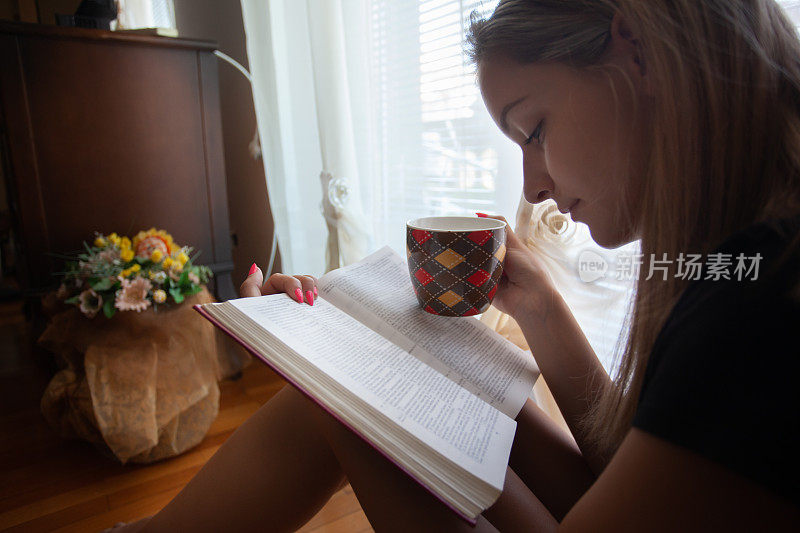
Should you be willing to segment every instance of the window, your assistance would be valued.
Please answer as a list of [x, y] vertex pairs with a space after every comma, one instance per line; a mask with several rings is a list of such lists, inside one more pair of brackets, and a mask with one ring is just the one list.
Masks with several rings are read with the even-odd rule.
[[118, 11], [117, 28], [122, 29], [155, 28], [162, 28], [175, 29], [176, 27], [173, 0], [118, 0]]
[[373, 177], [369, 204], [377, 242], [402, 243], [406, 219], [429, 215], [461, 215], [474, 216], [475, 212], [500, 213], [513, 220], [522, 186], [521, 154], [496, 127], [484, 106], [477, 85], [473, 67], [463, 55], [463, 43], [472, 10], [489, 15], [498, 0], [374, 0], [370, 3], [371, 57], [374, 144], [372, 171]]
[[787, 14], [795, 25], [800, 29], [800, 0], [778, 0], [778, 3], [783, 7]]

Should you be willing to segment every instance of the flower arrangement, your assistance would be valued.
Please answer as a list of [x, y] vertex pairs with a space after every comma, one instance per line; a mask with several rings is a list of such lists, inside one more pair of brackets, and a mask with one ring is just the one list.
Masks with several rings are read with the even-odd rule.
[[97, 233], [92, 245], [84, 243], [85, 252], [69, 258], [63, 280], [57, 294], [65, 303], [78, 306], [81, 312], [91, 319], [101, 310], [106, 317], [110, 318], [118, 311], [142, 311], [152, 306], [156, 311], [159, 305], [181, 304], [187, 296], [200, 292], [212, 274], [208, 267], [192, 265], [191, 255], [193, 248], [177, 245], [169, 233], [152, 228], [146, 231], [141, 231], [132, 239], [112, 233], [108, 235]]

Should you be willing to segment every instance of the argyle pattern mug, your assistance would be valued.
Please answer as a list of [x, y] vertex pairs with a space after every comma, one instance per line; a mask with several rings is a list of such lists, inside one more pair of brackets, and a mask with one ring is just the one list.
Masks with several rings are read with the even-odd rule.
[[506, 251], [505, 238], [505, 223], [496, 219], [463, 217], [426, 217], [407, 222], [407, 257], [411, 281], [420, 306], [429, 313], [444, 316], [469, 316], [482, 313], [490, 306], [503, 270], [503, 263]]

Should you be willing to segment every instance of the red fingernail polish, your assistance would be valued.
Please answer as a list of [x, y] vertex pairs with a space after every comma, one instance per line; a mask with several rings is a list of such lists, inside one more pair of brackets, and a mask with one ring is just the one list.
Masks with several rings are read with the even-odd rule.
[[306, 298], [309, 305], [313, 306], [314, 302], [314, 298], [312, 293], [309, 289], [307, 292], [306, 290]]
[[313, 292], [314, 292], [314, 296], [318, 296], [318, 291], [316, 286], [315, 285]]
[[251, 275], [255, 273], [258, 267], [257, 267], [256, 263], [253, 263], [248, 273], [248, 277]]
[[489, 216], [483, 213], [476, 212], [476, 214], [478, 217], [485, 218]]
[[295, 291], [295, 297], [299, 303], [303, 303], [303, 297], [302, 292], [300, 288], [296, 288]]

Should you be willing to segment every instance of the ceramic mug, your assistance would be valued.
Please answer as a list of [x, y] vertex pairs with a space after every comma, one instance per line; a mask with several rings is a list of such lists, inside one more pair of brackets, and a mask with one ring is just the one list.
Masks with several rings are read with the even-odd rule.
[[506, 251], [505, 238], [505, 222], [489, 218], [457, 217], [427, 217], [407, 221], [407, 258], [412, 285], [420, 305], [426, 312], [443, 316], [469, 316], [482, 313], [490, 306], [503, 270], [503, 263]]

